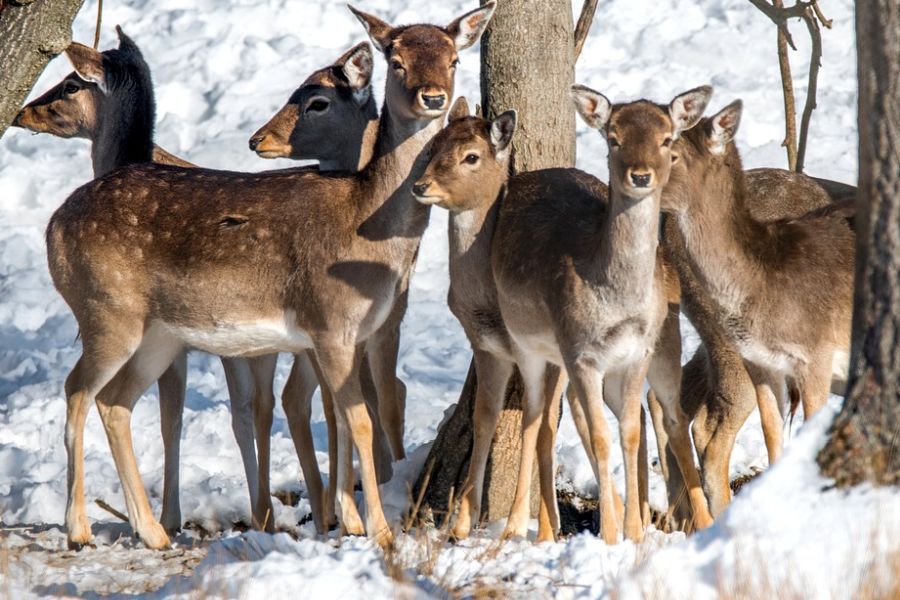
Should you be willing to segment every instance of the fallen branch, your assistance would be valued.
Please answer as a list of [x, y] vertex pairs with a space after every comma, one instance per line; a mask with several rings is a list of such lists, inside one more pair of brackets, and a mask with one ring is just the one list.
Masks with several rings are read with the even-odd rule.
[[123, 513], [114, 508], [103, 500], [98, 498], [94, 501], [100, 508], [108, 512], [119, 519], [126, 523], [130, 523], [128, 517]]

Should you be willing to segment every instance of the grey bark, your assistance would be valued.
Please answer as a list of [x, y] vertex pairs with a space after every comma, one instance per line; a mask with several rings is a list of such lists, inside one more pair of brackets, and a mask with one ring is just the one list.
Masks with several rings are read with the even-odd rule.
[[35, 82], [51, 58], [63, 51], [71, 42], [71, 25], [84, 0], [39, 0], [28, 2], [19, 2], [6, 3], [0, 2], [0, 138], [4, 134], [22, 105]]
[[818, 458], [824, 474], [835, 479], [837, 486], [853, 485], [866, 481], [888, 485], [900, 485], [900, 5], [894, 0], [859, 0], [856, 5], [859, 93], [858, 115], [859, 135], [859, 173], [857, 227], [858, 234], [855, 301], [850, 375], [847, 398], [830, 431], [830, 437]]
[[[491, 118], [511, 108], [517, 109], [518, 119], [511, 160], [513, 172], [575, 165], [575, 114], [569, 95], [569, 89], [574, 82], [573, 33], [574, 26], [570, 0], [502, 0], [482, 40], [481, 75], [482, 101], [485, 117]], [[422, 506], [437, 515], [445, 514], [451, 489], [456, 499], [460, 496], [466, 475], [473, 438], [471, 422], [476, 385], [474, 370], [470, 365], [469, 375], [454, 412], [439, 432], [416, 488], [417, 495], [427, 473], [430, 482], [424, 493]], [[490, 521], [507, 517], [514, 497], [520, 460], [522, 389], [521, 377], [516, 371], [507, 390], [506, 400], [492, 444], [485, 480], [482, 515]], [[538, 478], [535, 471], [531, 496], [532, 516], [537, 515], [539, 505]]]

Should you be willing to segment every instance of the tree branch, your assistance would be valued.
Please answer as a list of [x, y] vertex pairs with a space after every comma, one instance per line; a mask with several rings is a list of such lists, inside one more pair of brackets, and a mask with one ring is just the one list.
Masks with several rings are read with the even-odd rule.
[[599, 0], [585, 0], [574, 31], [574, 44], [573, 63], [577, 61], [579, 57], [593, 21], [597, 6]]
[[822, 41], [819, 20], [825, 23], [820, 12], [814, 12], [813, 9], [808, 9], [803, 18], [810, 34], [812, 42], [811, 54], [807, 92], [805, 104], [801, 119], [800, 131], [796, 167], [796, 172], [802, 172], [804, 164], [808, 138], [809, 126], [813, 110], [816, 108], [817, 84], [818, 74], [821, 66], [822, 50]]

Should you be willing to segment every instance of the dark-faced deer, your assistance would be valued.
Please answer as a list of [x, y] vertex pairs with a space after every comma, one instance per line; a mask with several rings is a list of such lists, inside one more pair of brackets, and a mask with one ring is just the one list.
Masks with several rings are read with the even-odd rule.
[[751, 179], [741, 171], [740, 158], [732, 141], [742, 113], [740, 103], [733, 103], [679, 141], [677, 150], [683, 159], [675, 168], [663, 199], [663, 209], [673, 214], [673, 225], [678, 227], [692, 271], [709, 302], [708, 316], [743, 359], [756, 392], [771, 461], [780, 449], [782, 400], [778, 400], [785, 376], [791, 379], [798, 390], [805, 414], [810, 417], [825, 401], [834, 376], [844, 374], [848, 346], [852, 292], [854, 235], [842, 210], [826, 211], [792, 219], [768, 221], [753, 217]]
[[[428, 220], [428, 210], [412, 198], [410, 173], [440, 125], [453, 90], [457, 51], [476, 43], [496, 6], [492, 1], [442, 27], [427, 25], [394, 27], [373, 16], [354, 10], [389, 63], [384, 105], [372, 161], [359, 175], [288, 171], [250, 174], [150, 165], [122, 168], [77, 190], [52, 217], [47, 232], [49, 266], [54, 283], [75, 314], [83, 336], [83, 355], [67, 381], [68, 402], [78, 408], [96, 399], [123, 486], [131, 524], [149, 548], [161, 548], [170, 542], [162, 527], [153, 518], [137, 468], [130, 436], [130, 415], [135, 400], [185, 346], [225, 355], [255, 355], [279, 351], [300, 352], [314, 347], [323, 377], [338, 406], [338, 428], [349, 432], [359, 454], [367, 521], [365, 529], [353, 501], [352, 482], [343, 468], [338, 474], [341, 526], [351, 533], [367, 532], [384, 544], [392, 538], [381, 505], [373, 463], [372, 426], [360, 389], [359, 372], [365, 343], [380, 330], [397, 300], [399, 284], [409, 269]], [[90, 534], [84, 514], [73, 513], [67, 521], [70, 542], [86, 541]]]
[[[371, 159], [378, 124], [376, 107], [371, 87], [372, 65], [371, 46], [365, 41], [347, 51], [332, 64], [313, 73], [294, 91], [286, 105], [250, 138], [249, 147], [264, 158], [318, 159], [320, 171], [360, 171]], [[324, 496], [310, 428], [311, 403], [317, 380], [313, 374], [317, 369], [314, 353], [297, 354], [284, 390], [284, 406], [291, 411], [288, 420], [307, 486], [314, 522], [321, 533], [334, 521], [335, 485], [337, 481], [337, 433], [332, 400], [327, 386], [321, 385], [323, 405], [328, 431], [330, 484]], [[389, 478], [391, 456], [398, 461], [404, 457], [402, 437], [406, 387], [395, 375], [399, 338], [399, 326], [406, 308], [408, 277], [404, 282], [401, 297], [385, 327], [393, 327], [392, 331], [376, 336], [382, 346], [369, 342], [379, 362], [371, 369], [369, 351], [364, 359], [362, 386], [374, 420], [376, 445], [376, 464], [379, 468], [379, 482]], [[389, 452], [385, 448], [384, 428], [390, 433]], [[349, 438], [340, 443], [351, 444]], [[384, 427], [385, 420], [392, 422]]]
[[[667, 286], [657, 239], [660, 195], [670, 172], [672, 139], [699, 121], [711, 90], [703, 87], [677, 96], [667, 108], [645, 101], [613, 106], [604, 96], [579, 85], [572, 89], [577, 109], [587, 123], [605, 133], [610, 149], [610, 198], [607, 206], [587, 194], [549, 199], [536, 193], [502, 205], [494, 241], [492, 264], [503, 318], [509, 332], [526, 388], [526, 412], [540, 415], [540, 384], [545, 361], [566, 367], [587, 421], [600, 494], [601, 535], [609, 543], [617, 537], [609, 464], [609, 434], [602, 408], [604, 399], [618, 409], [626, 476], [625, 535], [634, 541], [642, 538], [638, 485], [638, 455], [641, 391], [668, 308]], [[670, 444], [689, 483], [695, 525], [703, 527], [711, 522], [697, 475], [687, 431], [687, 422], [677, 401], [666, 403], [667, 419], [672, 425]], [[650, 125], [651, 132], [637, 132], [638, 123]], [[523, 454], [534, 450], [523, 442]]]

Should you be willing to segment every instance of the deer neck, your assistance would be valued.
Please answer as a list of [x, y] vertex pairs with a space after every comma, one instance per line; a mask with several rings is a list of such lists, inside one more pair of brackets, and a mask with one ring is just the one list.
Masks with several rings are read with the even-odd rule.
[[493, 201], [481, 203], [473, 209], [450, 213], [448, 220], [449, 260], [450, 284], [452, 289], [455, 282], [463, 286], [469, 286], [478, 283], [492, 282], [491, 261], [491, 246], [501, 200], [507, 191], [504, 183]]
[[652, 289], [657, 257], [660, 201], [661, 188], [641, 200], [635, 200], [619, 192], [616, 187], [610, 187], [609, 211], [602, 226], [597, 260], [591, 262], [599, 271], [597, 278], [616, 290], [621, 300], [627, 302], [631, 298], [636, 304], [650, 297], [648, 291]]
[[716, 165], [710, 167], [691, 192], [690, 208], [676, 213], [676, 221], [682, 232], [691, 268], [711, 295], [721, 305], [737, 309], [756, 280], [764, 271], [755, 248], [768, 247], [773, 243], [769, 229], [751, 217], [745, 201], [745, 183], [743, 173], [739, 166]]
[[367, 118], [365, 125], [360, 131], [359, 140], [352, 140], [345, 145], [346, 153], [334, 159], [321, 160], [318, 167], [323, 171], [343, 171], [352, 172], [361, 171], [368, 165], [372, 158], [379, 129], [379, 119], [374, 100], [370, 99], [368, 104], [364, 111]]
[[121, 97], [114, 91], [104, 99], [97, 113], [103, 117], [98, 119], [98, 125], [94, 133], [91, 153], [94, 176], [98, 178], [122, 166], [151, 162], [153, 152], [153, 125], [155, 117], [152, 102], [146, 102], [144, 98]]
[[414, 240], [416, 248], [428, 222], [431, 208], [416, 201], [412, 193], [412, 185], [425, 166], [428, 154], [424, 151], [432, 139], [442, 128], [442, 119], [417, 120], [400, 117], [393, 114], [386, 102], [379, 124], [372, 159], [361, 173], [360, 178], [365, 191], [360, 196], [360, 213], [363, 220], [358, 232], [363, 237], [375, 240], [398, 238]]

